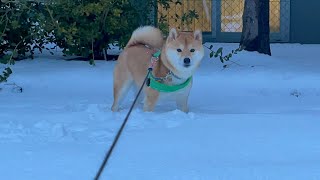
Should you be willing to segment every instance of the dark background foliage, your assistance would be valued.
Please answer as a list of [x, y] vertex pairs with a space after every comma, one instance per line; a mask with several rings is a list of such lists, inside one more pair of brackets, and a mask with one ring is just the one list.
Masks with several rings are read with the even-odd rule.
[[[109, 44], [114, 43], [121, 47], [125, 46], [133, 30], [142, 25], [147, 25], [152, 24], [160, 28], [164, 33], [168, 32], [168, 24], [165, 18], [157, 17], [156, 9], [158, 5], [170, 9], [170, 2], [181, 3], [180, 0], [45, 0], [47, 1], [28, 0], [16, 1], [0, 0], [0, 63], [6, 65], [0, 77], [0, 82], [4, 82], [12, 72], [9, 66], [14, 64], [15, 60], [19, 60], [27, 58], [32, 58], [36, 48], [41, 52], [47, 50], [52, 53], [46, 44], [51, 42], [62, 49], [65, 55], [75, 55], [83, 60], [87, 60], [93, 64], [95, 59], [106, 59], [107, 55], [106, 50]], [[187, 24], [194, 18], [197, 18], [197, 13], [193, 11], [181, 17], [175, 16], [176, 19]]]

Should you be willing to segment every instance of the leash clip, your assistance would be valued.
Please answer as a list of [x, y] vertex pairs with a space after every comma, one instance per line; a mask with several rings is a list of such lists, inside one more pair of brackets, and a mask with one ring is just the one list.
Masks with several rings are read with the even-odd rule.
[[146, 82], [146, 84], [149, 88], [150, 86], [151, 81], [149, 77]]
[[151, 59], [151, 65], [150, 63], [149, 70], [151, 67], [151, 71], [159, 59], [159, 57], [156, 57], [152, 56]]

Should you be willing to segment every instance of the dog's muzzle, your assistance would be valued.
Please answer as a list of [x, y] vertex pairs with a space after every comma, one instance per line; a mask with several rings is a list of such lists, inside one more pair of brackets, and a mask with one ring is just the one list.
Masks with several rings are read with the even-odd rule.
[[191, 62], [190, 58], [185, 58], [184, 61], [184, 65], [185, 67], [189, 67]]

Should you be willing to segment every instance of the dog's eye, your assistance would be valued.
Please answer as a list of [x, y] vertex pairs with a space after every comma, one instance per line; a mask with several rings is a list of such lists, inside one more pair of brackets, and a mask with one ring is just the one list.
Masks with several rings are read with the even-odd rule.
[[195, 49], [190, 49], [190, 52], [195, 52]]
[[182, 50], [181, 49], [177, 49], [177, 52], [182, 52]]

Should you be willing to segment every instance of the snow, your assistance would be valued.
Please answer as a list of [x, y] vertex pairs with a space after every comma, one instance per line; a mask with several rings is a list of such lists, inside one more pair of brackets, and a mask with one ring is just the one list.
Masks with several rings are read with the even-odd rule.
[[[272, 44], [272, 57], [252, 52], [241, 52], [233, 57], [230, 62], [223, 64], [217, 59], [210, 59], [207, 54], [194, 78], [194, 84], [190, 96], [190, 113], [186, 114], [175, 109], [175, 103], [165, 100], [161, 100], [155, 111], [146, 113], [141, 110], [141, 103], [135, 108], [107, 166], [104, 171], [101, 179], [120, 180], [162, 180], [166, 179], [175, 180], [298, 180], [306, 179], [311, 180], [320, 179], [320, 70], [320, 60], [316, 54], [320, 49], [320, 45], [282, 44]], [[96, 61], [96, 66], [90, 66], [88, 62], [63, 60], [57, 51], [55, 56], [41, 54], [34, 60], [19, 61], [12, 68], [14, 72], [8, 83], [15, 83], [23, 88], [23, 92], [12, 91], [11, 87], [1, 84], [0, 99], [0, 169], [1, 179], [45, 180], [93, 179], [133, 99], [133, 92], [127, 97], [120, 112], [113, 114], [110, 110], [112, 102], [112, 70], [116, 62], [112, 61]], [[215, 48], [224, 47], [224, 53], [236, 48], [238, 44], [213, 44]]]

